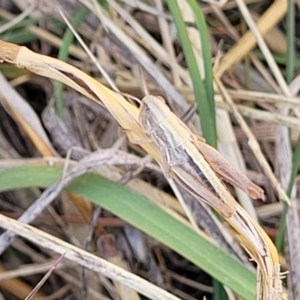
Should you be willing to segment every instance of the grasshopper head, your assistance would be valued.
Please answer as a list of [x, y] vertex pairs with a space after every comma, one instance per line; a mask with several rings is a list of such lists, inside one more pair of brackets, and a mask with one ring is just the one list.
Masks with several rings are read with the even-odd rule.
[[157, 96], [152, 96], [148, 95], [150, 96], [145, 96], [142, 100], [140, 108], [139, 121], [141, 125], [146, 133], [150, 133], [166, 119], [170, 112], [170, 111], [169, 107], [165, 104], [165, 100], [161, 97]]

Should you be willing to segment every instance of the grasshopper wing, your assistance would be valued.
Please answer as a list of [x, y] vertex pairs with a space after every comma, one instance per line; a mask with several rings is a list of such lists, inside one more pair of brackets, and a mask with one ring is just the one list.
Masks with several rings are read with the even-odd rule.
[[253, 183], [239, 171], [220, 153], [215, 149], [202, 141], [201, 139], [199, 140], [197, 136], [194, 136], [192, 141], [193, 143], [201, 153], [210, 165], [213, 170], [225, 181], [239, 188], [245, 192], [250, 196], [255, 199], [263, 199], [264, 191], [258, 186]]

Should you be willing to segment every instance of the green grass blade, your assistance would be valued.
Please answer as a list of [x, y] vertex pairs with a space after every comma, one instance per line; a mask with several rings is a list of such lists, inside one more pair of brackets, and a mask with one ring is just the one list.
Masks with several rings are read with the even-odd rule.
[[[278, 65], [286, 66], [287, 64], [287, 57], [285, 54], [284, 56], [282, 55], [272, 54], [273, 57], [275, 61]], [[263, 62], [265, 62], [265, 58], [262, 53], [258, 50], [254, 50], [253, 52], [252, 50], [252, 54], [257, 58]], [[300, 66], [300, 60], [296, 57], [293, 63], [295, 68], [299, 68]]]
[[[195, 19], [200, 36], [202, 52], [203, 57], [205, 74], [205, 78], [204, 82], [206, 91], [208, 104], [210, 105], [210, 110], [213, 116], [211, 121], [214, 122], [213, 127], [216, 134], [216, 129], [215, 106], [214, 94], [213, 81], [213, 77], [212, 62], [210, 42], [207, 25], [205, 19], [204, 15], [198, 3], [194, 0], [187, 0], [187, 2], [190, 6], [194, 14]], [[215, 135], [215, 143], [217, 143], [217, 135]]]
[[228, 300], [227, 294], [222, 284], [216, 280], [214, 280], [213, 283], [213, 300]]
[[[8, 30], [0, 34], [0, 39], [4, 40], [5, 41], [22, 45], [26, 43], [31, 42], [37, 39], [37, 38], [34, 34], [29, 31], [27, 27], [38, 24], [36, 23], [40, 20], [36, 19], [27, 18], [16, 24]], [[1, 24], [0, 26], [7, 23], [7, 20], [4, 21], [0, 23]]]
[[[291, 176], [290, 178], [288, 187], [286, 192], [288, 197], [291, 198], [292, 189], [298, 172], [298, 169], [300, 161], [300, 136], [299, 134], [295, 151], [293, 155], [292, 164]], [[275, 244], [279, 252], [284, 253], [284, 238], [285, 232], [286, 216], [288, 208], [288, 204], [284, 202], [284, 207], [283, 212], [281, 216], [279, 228], [278, 233]]]
[[25, 43], [31, 42], [37, 40], [37, 38], [34, 34], [23, 28], [24, 29], [17, 29], [11, 32], [6, 32], [0, 36], [0, 39], [5, 41], [7, 42], [14, 43], [20, 45], [27, 44]]
[[107, 1], [105, 0], [98, 0], [98, 3], [107, 11], [109, 11], [109, 5]]
[[[204, 137], [209, 144], [216, 147], [217, 141], [215, 114], [214, 105], [213, 101], [209, 101], [208, 94], [212, 98], [212, 92], [210, 87], [207, 91], [205, 86], [209, 84], [209, 80], [206, 80], [206, 85], [203, 84], [201, 77], [187, 31], [178, 6], [177, 1], [171, 0], [167, 0], [168, 6], [173, 17], [182, 46], [185, 56], [186, 60], [191, 76], [194, 91], [196, 100], [198, 105], [198, 109], [201, 121], [202, 132]], [[209, 59], [209, 64], [211, 61]]]
[[[234, 291], [244, 299], [249, 300], [255, 300], [255, 275], [240, 263], [208, 241], [198, 235], [193, 231], [169, 215], [157, 206], [142, 196], [131, 191], [125, 187], [95, 174], [87, 174], [75, 180], [67, 187], [67, 191], [80, 195], [86, 199], [110, 211], [124, 220], [158, 240], [183, 256], [208, 273], [220, 282]], [[48, 167], [19, 167], [0, 172], [0, 192], [14, 189], [32, 187], [32, 186], [47, 187], [60, 179], [62, 171], [60, 168]]]
[[2, 63], [1, 65], [0, 63], [0, 72], [9, 80], [14, 79], [20, 76], [27, 75], [29, 74], [29, 71], [27, 70], [18, 68], [11, 64], [6, 63]]
[[[68, 57], [70, 44], [71, 45], [73, 42], [74, 38], [73, 34], [69, 28], [65, 31], [62, 41], [62, 44], [59, 50], [58, 57], [61, 61], [66, 61]], [[63, 96], [62, 98], [63, 90], [63, 83], [56, 81], [55, 84], [55, 93], [56, 111], [58, 116], [62, 119], [63, 119]], [[87, 16], [89, 12], [89, 11], [86, 7], [82, 9], [76, 14], [71, 22], [74, 28], [79, 27], [80, 23], [84, 21]]]
[[286, 74], [287, 82], [289, 83], [293, 80], [295, 72], [295, 59], [296, 61], [295, 48], [296, 43], [295, 40], [295, 5], [293, 0], [288, 0], [288, 4], [287, 23], [286, 25], [287, 29], [287, 59]]

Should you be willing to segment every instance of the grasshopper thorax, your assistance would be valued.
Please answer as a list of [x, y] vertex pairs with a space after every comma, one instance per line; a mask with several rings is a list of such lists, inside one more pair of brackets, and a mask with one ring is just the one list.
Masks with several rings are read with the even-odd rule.
[[152, 96], [148, 95], [143, 98], [141, 103], [139, 117], [139, 121], [143, 129], [146, 133], [150, 133], [156, 129], [168, 116], [170, 114], [170, 110], [168, 106], [166, 105], [164, 100], [162, 97], [156, 96]]

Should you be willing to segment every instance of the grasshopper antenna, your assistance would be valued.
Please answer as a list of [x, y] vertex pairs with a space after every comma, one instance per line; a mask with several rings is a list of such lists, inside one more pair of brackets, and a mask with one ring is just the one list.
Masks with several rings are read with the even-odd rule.
[[66, 24], [80, 44], [85, 51], [98, 69], [105, 79], [109, 84], [112, 89], [116, 92], [120, 91], [119, 90], [104, 68], [101, 66], [97, 59], [85, 43], [81, 37], [74, 28], [66, 16], [60, 8], [59, 11], [59, 12], [63, 19]]
[[141, 100], [136, 97], [131, 95], [127, 93], [125, 93], [118, 91], [114, 91], [117, 93], [123, 96], [131, 99], [135, 101], [140, 104], [141, 104]]
[[64, 11], [59, 10], [59, 12], [67, 25], [72, 32], [83, 48], [91, 59], [93, 61], [100, 72], [107, 81], [113, 90], [117, 93], [121, 94], [121, 95], [134, 100], [138, 103], [140, 104], [141, 103], [140, 99], [128, 94], [120, 92], [119, 90], [108, 74], [105, 70], [99, 63], [95, 56], [94, 56], [90, 50], [76, 31], [63, 12]]
[[193, 116], [197, 109], [197, 104], [196, 102], [188, 108], [182, 115], [180, 119], [186, 124], [191, 120]]

